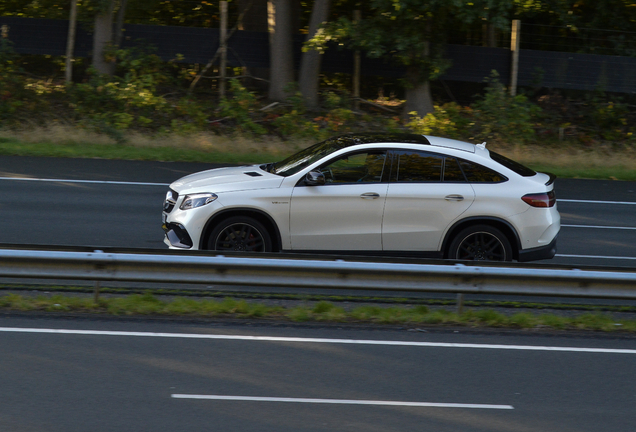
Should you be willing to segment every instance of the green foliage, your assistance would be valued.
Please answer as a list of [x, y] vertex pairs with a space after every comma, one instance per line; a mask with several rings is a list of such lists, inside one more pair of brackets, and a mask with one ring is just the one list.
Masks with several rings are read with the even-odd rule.
[[628, 124], [629, 107], [623, 103], [611, 102], [599, 102], [592, 104], [593, 108], [591, 116], [593, 122], [603, 139], [610, 141], [619, 141], [624, 139], [629, 132], [627, 128]]
[[319, 126], [306, 118], [307, 111], [303, 97], [298, 88], [297, 83], [291, 83], [286, 86], [285, 91], [288, 95], [286, 101], [292, 108], [279, 114], [275, 114], [271, 123], [276, 129], [278, 133], [284, 138], [316, 138], [320, 135]]
[[430, 113], [423, 117], [418, 117], [416, 112], [411, 113], [411, 120], [405, 125], [415, 133], [453, 138], [465, 138], [467, 134], [467, 130], [470, 126], [470, 120], [465, 114], [466, 109], [453, 102], [440, 106], [436, 105], [434, 113]]
[[14, 51], [12, 42], [8, 38], [0, 37], [0, 120], [8, 118], [19, 110], [24, 105], [25, 89], [24, 87], [26, 82], [21, 74], [22, 71], [18, 63], [19, 57]]
[[531, 141], [535, 137], [534, 122], [541, 113], [541, 109], [536, 105], [531, 103], [525, 95], [519, 95], [513, 96], [508, 93], [504, 85], [499, 81], [497, 72], [493, 71], [491, 77], [486, 80], [488, 84], [484, 95], [479, 97], [477, 102], [473, 104], [475, 122], [479, 128], [478, 133], [484, 139], [494, 139], [506, 142], [518, 140], [522, 142]]
[[115, 54], [118, 62], [118, 75], [111, 76], [94, 73], [88, 82], [78, 84], [71, 88], [69, 92], [72, 107], [81, 123], [85, 123], [115, 137], [119, 141], [116, 131], [126, 130], [133, 127], [140, 128], [145, 128], [151, 125], [159, 113], [172, 111], [165, 98], [156, 95], [158, 87], [167, 80], [167, 65], [157, 56], [147, 49], [137, 48], [117, 50]]
[[222, 99], [219, 106], [221, 116], [231, 118], [235, 123], [238, 130], [242, 133], [248, 135], [264, 135], [267, 131], [263, 126], [257, 123], [255, 119], [258, 106], [257, 100], [255, 94], [249, 91], [236, 79], [230, 80], [230, 89], [233, 97]]

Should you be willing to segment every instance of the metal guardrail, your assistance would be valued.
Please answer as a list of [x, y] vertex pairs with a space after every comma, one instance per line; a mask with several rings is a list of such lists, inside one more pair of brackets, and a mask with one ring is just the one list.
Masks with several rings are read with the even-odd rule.
[[341, 261], [308, 259], [283, 259], [217, 256], [163, 255], [122, 253], [9, 250], [0, 250], [0, 277], [73, 280], [141, 282], [154, 282], [168, 284], [242, 285], [273, 287], [402, 291], [530, 295], [590, 298], [636, 299], [636, 272], [567, 269], [499, 267], [453, 264], [421, 264]]

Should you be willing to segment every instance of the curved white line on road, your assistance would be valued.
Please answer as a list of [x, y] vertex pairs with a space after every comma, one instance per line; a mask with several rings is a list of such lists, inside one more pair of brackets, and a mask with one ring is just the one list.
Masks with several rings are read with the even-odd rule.
[[629, 230], [636, 230], [636, 227], [627, 227], [605, 226], [601, 226], [579, 225], [566, 225], [562, 224], [561, 227], [572, 228], [578, 228], [599, 229], [608, 229]]
[[389, 406], [426, 407], [453, 408], [490, 409], [515, 409], [510, 405], [470, 404], [454, 403], [411, 402], [405, 401], [394, 401], [360, 400], [331, 399], [297, 398], [264, 397], [242, 396], [214, 395], [178, 394], [172, 394], [171, 398], [182, 399], [213, 400], [246, 401], [267, 402], [282, 402], [303, 403], [326, 404], [372, 405]]
[[636, 260], [636, 257], [631, 257], [609, 256], [604, 256], [586, 255], [564, 254], [556, 254], [555, 257], [572, 258], [583, 258], [598, 259], [621, 260]]
[[85, 180], [61, 179], [53, 179], [33, 178], [11, 177], [0, 177], [0, 180], [23, 181], [48, 182], [65, 183], [103, 184], [126, 185], [132, 185], [153, 186], [157, 186], [166, 187], [170, 184], [143, 182], [136, 182], [114, 181]]
[[0, 332], [22, 333], [58, 334], [79, 335], [152, 337], [190, 339], [228, 340], [239, 341], [276, 342], [315, 343], [340, 344], [365, 345], [397, 346], [456, 348], [492, 349], [507, 350], [540, 351], [599, 353], [624, 354], [636, 354], [636, 349], [618, 349], [575, 347], [541, 346], [482, 344], [450, 343], [404, 341], [341, 339], [291, 337], [259, 336], [177, 333], [145, 332], [103, 331], [93, 330], [22, 328], [0, 327]]
[[627, 205], [636, 205], [636, 202], [632, 202], [610, 201], [606, 201], [586, 200], [564, 199], [557, 199], [557, 203], [560, 202], [586, 203], [597, 204], [606, 204]]

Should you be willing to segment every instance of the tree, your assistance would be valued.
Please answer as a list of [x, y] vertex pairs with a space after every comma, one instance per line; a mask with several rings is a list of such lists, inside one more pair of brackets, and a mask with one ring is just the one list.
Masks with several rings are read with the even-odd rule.
[[[123, 22], [127, 0], [99, 0], [96, 10], [94, 23], [93, 44], [93, 52], [92, 65], [98, 73], [113, 75], [115, 70], [116, 63], [114, 57], [107, 54], [118, 47], [121, 41]], [[117, 24], [113, 33], [115, 19]]]
[[342, 17], [337, 21], [327, 26], [313, 38], [309, 45], [323, 49], [329, 41], [336, 41], [350, 48], [365, 51], [367, 56], [373, 58], [382, 58], [405, 67], [406, 71], [403, 81], [406, 97], [404, 116], [409, 116], [413, 111], [422, 117], [434, 110], [430, 87], [430, 82], [443, 74], [450, 64], [444, 57], [444, 45], [450, 32], [455, 31], [459, 24], [465, 24], [485, 19], [495, 27], [502, 27], [509, 22], [509, 14], [513, 6], [511, 1], [504, 0], [368, 0], [362, 19], [355, 27], [349, 17]]
[[292, 0], [270, 0], [268, 4], [270, 48], [270, 72], [269, 99], [276, 101], [284, 101], [287, 96], [285, 89], [289, 83], [294, 81], [293, 53], [292, 34]]
[[[302, 55], [299, 76], [299, 89], [303, 97], [308, 108], [313, 109], [317, 108], [319, 104], [318, 93], [320, 68], [321, 62], [321, 52], [314, 50], [305, 50]], [[320, 28], [327, 20], [329, 12], [330, 0], [316, 0], [312, 10], [309, 27], [308, 41], [316, 36]]]

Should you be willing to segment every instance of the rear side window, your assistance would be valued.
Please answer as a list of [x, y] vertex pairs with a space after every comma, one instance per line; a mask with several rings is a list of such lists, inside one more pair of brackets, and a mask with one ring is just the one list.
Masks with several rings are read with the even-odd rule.
[[444, 168], [443, 181], [446, 182], [464, 182], [466, 181], [459, 165], [458, 161], [454, 158], [450, 157], [445, 158]]
[[507, 181], [508, 179], [504, 176], [491, 169], [475, 163], [469, 162], [464, 160], [460, 160], [460, 165], [468, 181], [474, 183], [498, 183]]
[[514, 172], [522, 176], [527, 177], [531, 177], [537, 174], [535, 171], [527, 167], [504, 156], [494, 152], [490, 151], [490, 155], [491, 159], [495, 161]]
[[442, 173], [443, 157], [422, 152], [412, 151], [401, 151], [396, 154], [397, 160], [397, 170], [395, 180], [397, 182], [440, 182]]

